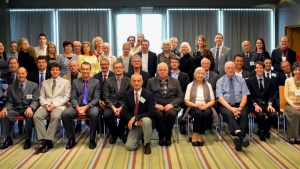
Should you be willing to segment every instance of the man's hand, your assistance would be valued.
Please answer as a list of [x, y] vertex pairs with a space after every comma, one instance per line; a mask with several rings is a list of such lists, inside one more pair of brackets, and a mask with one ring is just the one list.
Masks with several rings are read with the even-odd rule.
[[275, 112], [275, 110], [271, 104], [269, 104], [267, 110], [271, 112]]
[[254, 108], [255, 106], [255, 112], [262, 112], [262, 111], [261, 107], [256, 104], [255, 104]]
[[100, 108], [104, 110], [106, 106], [105, 102], [103, 101], [99, 101], [99, 104]]
[[5, 109], [4, 107], [0, 113], [0, 118], [3, 118], [7, 116], [8, 114], [8, 112], [6, 108]]
[[28, 117], [33, 117], [33, 112], [31, 107], [29, 107], [25, 110], [24, 115]]
[[137, 126], [142, 126], [143, 124], [143, 118], [141, 119], [137, 122]]
[[164, 108], [165, 113], [166, 112], [173, 108], [174, 106], [171, 104], [167, 104]]
[[136, 119], [135, 116], [133, 116], [128, 123], [128, 129], [131, 130], [134, 122], [135, 122]]
[[207, 108], [208, 107], [204, 104], [201, 104], [197, 107], [201, 110], [206, 110]]
[[155, 108], [161, 111], [164, 111], [165, 107], [159, 104], [155, 104]]
[[69, 102], [67, 102], [66, 106], [67, 108], [72, 107], [72, 104]]

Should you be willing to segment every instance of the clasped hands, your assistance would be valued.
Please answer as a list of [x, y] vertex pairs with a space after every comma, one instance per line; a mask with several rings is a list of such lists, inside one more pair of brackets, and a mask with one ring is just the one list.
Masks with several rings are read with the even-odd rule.
[[[24, 115], [28, 117], [33, 117], [34, 114], [31, 107], [27, 107], [25, 111], [24, 110]], [[8, 114], [7, 108], [3, 108], [1, 112], [0, 113], [0, 118], [3, 118], [7, 116]]]
[[165, 106], [158, 104], [157, 105], [156, 103], [155, 108], [161, 111], [165, 111], [166, 112], [173, 108], [174, 106], [172, 104], [168, 104]]
[[121, 118], [120, 117], [122, 111], [122, 107], [117, 108], [114, 106], [112, 106], [111, 109], [113, 110], [114, 114], [117, 118]]
[[79, 116], [80, 115], [85, 115], [87, 110], [89, 109], [89, 106], [87, 105], [83, 106], [80, 106], [82, 107], [76, 106], [76, 110]]

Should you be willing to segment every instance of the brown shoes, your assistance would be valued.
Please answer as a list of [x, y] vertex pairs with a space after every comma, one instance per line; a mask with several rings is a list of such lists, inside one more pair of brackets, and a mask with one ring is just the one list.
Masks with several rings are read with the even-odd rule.
[[42, 153], [46, 153], [48, 151], [53, 148], [53, 146], [52, 142], [49, 142], [45, 145], [41, 144], [35, 147], [36, 154]]
[[144, 154], [151, 154], [150, 142], [149, 144], [148, 142], [145, 146]]

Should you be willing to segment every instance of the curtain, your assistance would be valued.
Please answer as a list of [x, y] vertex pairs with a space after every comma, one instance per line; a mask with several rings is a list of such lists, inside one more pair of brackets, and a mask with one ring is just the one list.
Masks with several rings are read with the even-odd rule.
[[[88, 41], [92, 44], [92, 39], [97, 36], [99, 36], [104, 40], [102, 41], [107, 42], [109, 39], [109, 11], [107, 10], [98, 10], [90, 9], [92, 10], [87, 10], [81, 11], [83, 10], [73, 11], [58, 11], [58, 26], [59, 30], [58, 34], [59, 38], [59, 45], [63, 46], [62, 45], [65, 40], [75, 41], [76, 40], [83, 42], [84, 41]], [[60, 53], [64, 52], [62, 47], [60, 47], [60, 48]]]
[[52, 22], [53, 12], [51, 11], [11, 11], [10, 16], [11, 41], [17, 41], [21, 38], [27, 38], [31, 46], [38, 46], [39, 44], [38, 39], [38, 35], [42, 33], [46, 34], [47, 36], [48, 41], [49, 41], [54, 38], [53, 37], [52, 29], [51, 25], [53, 25]]
[[180, 47], [181, 42], [188, 42], [191, 47], [193, 52], [196, 47], [195, 42], [197, 36], [202, 34], [202, 35], [206, 36], [208, 49], [213, 48], [211, 47], [215, 46], [214, 39], [215, 34], [218, 32], [218, 11], [216, 10], [207, 10], [187, 9], [185, 10], [180, 9], [176, 10], [169, 10], [169, 37], [177, 37], [179, 42], [177, 47]]
[[232, 54], [242, 53], [242, 49], [241, 45], [242, 41], [246, 40], [250, 41], [251, 45], [251, 51], [255, 51], [256, 38], [263, 38], [265, 42], [267, 52], [271, 52], [272, 48], [271, 47], [271, 12], [269, 11], [254, 10], [250, 11], [243, 11], [239, 10], [231, 11], [224, 10], [223, 15], [224, 21], [223, 19], [224, 39], [224, 45], [232, 49]]

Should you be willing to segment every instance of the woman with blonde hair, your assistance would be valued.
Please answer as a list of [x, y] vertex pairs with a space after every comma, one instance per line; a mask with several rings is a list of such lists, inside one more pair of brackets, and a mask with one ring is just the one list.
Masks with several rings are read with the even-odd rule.
[[117, 62], [118, 61], [122, 62], [125, 69], [125, 73], [130, 72], [134, 71], [133, 70], [133, 65], [131, 63], [132, 57], [133, 59], [133, 55], [130, 54], [130, 44], [129, 42], [125, 42], [123, 45], [122, 51], [123, 49], [123, 54], [117, 58]]
[[136, 53], [141, 52], [141, 46], [142, 42], [145, 38], [144, 34], [140, 33], [137, 35], [137, 40], [136, 44], [132, 49], [130, 53], [133, 55]]
[[49, 67], [51, 63], [56, 62], [57, 57], [56, 46], [54, 42], [50, 41], [47, 46], [46, 52], [46, 56], [48, 61], [48, 65]]
[[17, 48], [17, 49], [19, 53], [18, 55], [19, 67], [24, 67], [27, 71], [29, 75], [31, 72], [38, 71], [38, 69], [35, 61], [36, 55], [34, 48], [29, 46], [28, 40], [26, 38], [22, 38], [18, 41]]
[[97, 57], [94, 55], [92, 55], [92, 49], [90, 43], [86, 41], [85, 40], [82, 44], [81, 48], [81, 52], [82, 56], [81, 54], [78, 59], [78, 64], [80, 68], [82, 66], [80, 65], [84, 62], [89, 62], [91, 65], [91, 75], [92, 77], [97, 73], [100, 71], [100, 67]]

